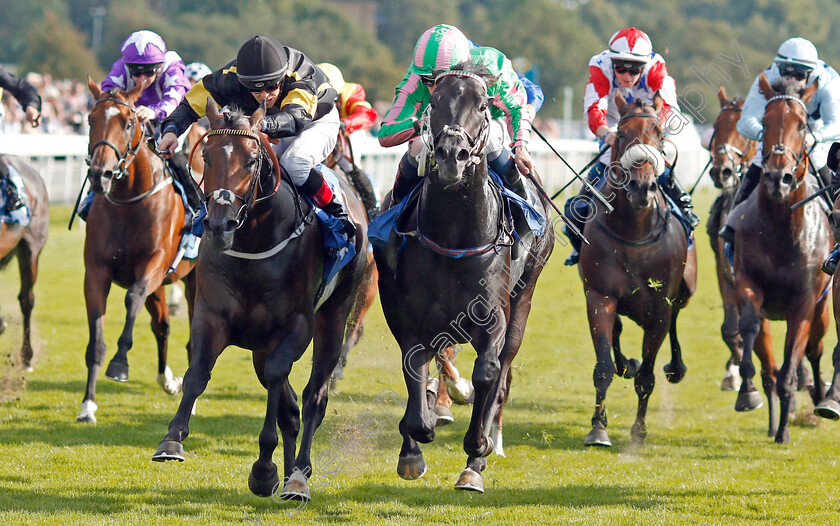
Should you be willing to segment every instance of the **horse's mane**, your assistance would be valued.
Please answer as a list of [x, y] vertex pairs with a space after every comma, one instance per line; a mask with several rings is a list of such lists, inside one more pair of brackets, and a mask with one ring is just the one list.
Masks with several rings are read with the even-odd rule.
[[118, 95], [121, 90], [117, 87], [113, 87], [106, 92], [108, 96], [113, 98], [114, 97]]
[[498, 76], [492, 74], [486, 66], [467, 60], [452, 67], [451, 70], [456, 71], [462, 71], [476, 75], [484, 80], [488, 87], [492, 86], [499, 80]]
[[245, 113], [244, 109], [236, 105], [231, 105], [228, 109], [223, 115], [225, 120], [224, 122], [224, 126], [230, 128], [236, 128], [243, 120], [247, 120], [247, 116]]

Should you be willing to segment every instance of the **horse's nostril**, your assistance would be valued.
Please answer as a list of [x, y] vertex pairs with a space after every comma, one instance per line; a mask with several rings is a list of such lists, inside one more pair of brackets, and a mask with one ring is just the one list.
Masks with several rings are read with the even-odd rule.
[[730, 168], [726, 168], [722, 170], [721, 175], [725, 178], [732, 176], [732, 171]]
[[445, 159], [446, 157], [446, 150], [442, 147], [437, 147], [434, 152], [437, 159]]
[[237, 226], [237, 222], [235, 220], [231, 219], [226, 222], [226, 231], [231, 231], [236, 230]]
[[458, 152], [456, 158], [457, 162], [466, 162], [469, 158], [469, 154], [468, 150], [461, 148]]
[[789, 173], [785, 173], [781, 179], [781, 183], [785, 185], [791, 185], [793, 181], [793, 175]]
[[652, 182], [650, 185], [649, 190], [651, 192], [656, 192], [657, 190], [657, 184], [656, 182]]

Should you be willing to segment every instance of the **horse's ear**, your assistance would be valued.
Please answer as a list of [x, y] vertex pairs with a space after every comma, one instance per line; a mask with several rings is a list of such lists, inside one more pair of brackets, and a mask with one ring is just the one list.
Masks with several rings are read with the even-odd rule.
[[759, 87], [763, 95], [768, 99], [772, 97], [774, 91], [769, 82], [765, 73], [762, 71], [759, 76]]
[[660, 115], [665, 104], [664, 98], [660, 94], [658, 90], [654, 95], [653, 102], [654, 108], [657, 115]]
[[222, 118], [219, 113], [218, 107], [216, 103], [212, 97], [208, 96], [206, 106], [206, 115], [213, 129], [221, 127], [221, 123], [219, 122]]
[[250, 123], [253, 128], [258, 128], [261, 122], [265, 116], [266, 110], [266, 105], [265, 101], [262, 101], [259, 108], [251, 115], [250, 119]]
[[94, 99], [98, 99], [99, 98], [101, 94], [101, 90], [99, 86], [94, 82], [90, 76], [88, 76], [88, 86], [90, 91], [94, 98]]
[[627, 103], [625, 99], [620, 92], [616, 92], [615, 95], [615, 100], [616, 106], [619, 112], [619, 114], [622, 114], [625, 107], [626, 107]]
[[724, 107], [728, 99], [725, 88], [724, 86], [720, 86], [719, 89], [718, 94], [718, 98], [722, 109]]
[[818, 89], [818, 85], [819, 79], [815, 79], [814, 83], [807, 87], [803, 91], [800, 95], [802, 101], [807, 104], [810, 99], [811, 99]]
[[140, 97], [142, 93], [143, 89], [142, 83], [137, 83], [127, 94], [129, 100], [132, 104], [136, 102]]

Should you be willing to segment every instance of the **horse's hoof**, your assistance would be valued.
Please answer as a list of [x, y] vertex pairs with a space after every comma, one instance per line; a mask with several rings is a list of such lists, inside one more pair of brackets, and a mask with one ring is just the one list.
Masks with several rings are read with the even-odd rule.
[[611, 444], [606, 428], [599, 424], [594, 426], [585, 439], [584, 444], [586, 446], [590, 446], [611, 447]]
[[119, 363], [112, 360], [106, 369], [105, 376], [110, 379], [119, 382], [127, 382], [129, 378], [129, 367], [127, 363]]
[[840, 403], [832, 399], [824, 399], [815, 407], [814, 412], [817, 416], [832, 420], [840, 420]]
[[470, 468], [466, 468], [460, 475], [459, 478], [454, 487], [457, 490], [475, 491], [480, 493], [484, 493], [484, 487], [483, 478], [480, 473], [477, 472]]
[[434, 411], [437, 416], [436, 427], [442, 427], [450, 424], [454, 422], [454, 418], [449, 408], [444, 406], [437, 405], [434, 407]]
[[95, 416], [95, 413], [98, 408], [97, 404], [90, 400], [86, 400], [81, 403], [81, 410], [75, 421], [80, 422], [91, 423], [96, 424], [97, 420]]
[[668, 362], [663, 368], [666, 375], [666, 379], [671, 383], [676, 384], [680, 382], [685, 376], [687, 369], [684, 364], [680, 367], [674, 366], [673, 363]]
[[474, 398], [474, 387], [472, 383], [468, 378], [460, 377], [456, 380], [442, 374], [444, 384], [446, 385], [449, 390], [450, 397], [455, 404], [464, 405], [471, 403]]
[[631, 429], [631, 437], [634, 443], [638, 445], [642, 445], [646, 438], [647, 434], [646, 427], [642, 424], [637, 424], [635, 422]]
[[781, 444], [787, 444], [791, 443], [791, 439], [789, 429], [786, 425], [785, 427], [778, 430], [775, 436], [775, 442]]
[[174, 395], [182, 391], [183, 383], [183, 378], [175, 376], [169, 366], [166, 367], [163, 373], [159, 373], [156, 377], [156, 381], [168, 395]]
[[423, 458], [422, 453], [415, 455], [400, 456], [397, 468], [397, 472], [400, 477], [407, 480], [414, 480], [423, 476], [427, 470], [427, 466]]
[[270, 497], [278, 486], [280, 481], [276, 465], [272, 463], [271, 466], [271, 472], [267, 479], [258, 478], [255, 473], [256, 462], [250, 473], [248, 480], [248, 485], [253, 494], [262, 497]]
[[160, 462], [175, 460], [182, 462], [185, 460], [184, 455], [184, 449], [182, 443], [174, 440], [162, 440], [159, 445], [157, 451], [153, 454], [152, 459], [153, 461]]
[[735, 365], [728, 366], [727, 372], [721, 382], [721, 391], [737, 391], [740, 389], [742, 381], [739, 372], [739, 368]]
[[738, 412], [745, 412], [754, 410], [763, 407], [763, 402], [761, 396], [757, 390], [745, 392], [739, 392], [738, 396], [736, 400], [735, 409]]
[[631, 378], [635, 378], [638, 374], [641, 364], [639, 360], [634, 358], [630, 358], [625, 360], [625, 369], [621, 372], [621, 376], [627, 379]]
[[283, 490], [278, 497], [283, 501], [296, 500], [307, 502], [311, 500], [310, 491], [308, 484], [307, 479], [300, 470], [295, 469], [284, 485]]

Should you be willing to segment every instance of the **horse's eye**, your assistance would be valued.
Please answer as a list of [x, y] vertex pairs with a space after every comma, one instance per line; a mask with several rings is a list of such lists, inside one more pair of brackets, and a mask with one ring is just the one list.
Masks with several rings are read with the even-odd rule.
[[250, 168], [250, 167], [254, 166], [257, 162], [257, 158], [255, 157], [249, 157], [246, 161], [245, 165]]
[[488, 104], [486, 103], [482, 103], [479, 108], [480, 113], [481, 112], [485, 112], [488, 108]]

